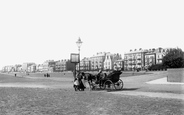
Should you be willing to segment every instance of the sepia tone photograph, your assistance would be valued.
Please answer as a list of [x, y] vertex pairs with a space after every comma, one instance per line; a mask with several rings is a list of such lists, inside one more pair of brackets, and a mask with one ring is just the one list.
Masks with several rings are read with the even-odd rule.
[[152, 1], [146, 0], [51, 0], [1, 0], [0, 3], [0, 65], [0, 115], [184, 115], [184, 45], [183, 41], [184, 37], [184, 0], [156, 0]]

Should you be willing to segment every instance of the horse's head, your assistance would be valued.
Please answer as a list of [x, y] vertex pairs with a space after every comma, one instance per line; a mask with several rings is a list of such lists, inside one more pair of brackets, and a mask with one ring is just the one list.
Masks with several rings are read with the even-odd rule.
[[90, 73], [84, 73], [85, 79], [86, 80], [96, 80], [96, 76]]

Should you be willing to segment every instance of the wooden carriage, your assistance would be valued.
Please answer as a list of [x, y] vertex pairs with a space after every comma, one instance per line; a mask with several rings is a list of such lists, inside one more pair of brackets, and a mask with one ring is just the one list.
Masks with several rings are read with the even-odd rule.
[[122, 80], [120, 79], [120, 75], [123, 73], [120, 71], [114, 71], [110, 73], [103, 79], [100, 79], [100, 82], [101, 86], [99, 86], [103, 89], [114, 89], [119, 90], [123, 89], [124, 84]]

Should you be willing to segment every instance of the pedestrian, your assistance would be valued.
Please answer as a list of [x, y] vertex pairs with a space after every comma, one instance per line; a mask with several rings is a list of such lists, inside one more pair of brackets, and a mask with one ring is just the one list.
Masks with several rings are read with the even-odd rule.
[[84, 86], [85, 89], [86, 87], [85, 75], [83, 71], [82, 74], [81, 80]]

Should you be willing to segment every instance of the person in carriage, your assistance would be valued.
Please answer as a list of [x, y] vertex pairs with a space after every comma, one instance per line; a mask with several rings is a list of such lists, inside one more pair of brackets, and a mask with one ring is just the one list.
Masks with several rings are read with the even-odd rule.
[[96, 75], [96, 80], [95, 84], [98, 84], [100, 88], [101, 87], [102, 87], [104, 79], [108, 76], [107, 75], [106, 73], [102, 73], [104, 72], [100, 69]]
[[84, 91], [85, 87], [86, 89], [85, 80], [85, 76], [83, 72], [82, 73], [78, 72], [74, 80], [74, 82], [73, 86], [76, 92], [77, 91]]

